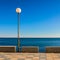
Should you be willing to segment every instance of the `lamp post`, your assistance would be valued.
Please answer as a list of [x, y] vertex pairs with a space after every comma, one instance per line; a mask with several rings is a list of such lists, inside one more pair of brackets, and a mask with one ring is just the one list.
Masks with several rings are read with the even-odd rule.
[[18, 53], [20, 50], [20, 33], [19, 35], [20, 31], [20, 17], [21, 9], [20, 8], [16, 8], [16, 12], [18, 15]]

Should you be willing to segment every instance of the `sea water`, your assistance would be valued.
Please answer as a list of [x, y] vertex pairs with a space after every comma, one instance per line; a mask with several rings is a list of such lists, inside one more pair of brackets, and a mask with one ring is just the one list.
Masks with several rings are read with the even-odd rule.
[[[20, 49], [24, 46], [35, 46], [39, 47], [39, 52], [45, 52], [45, 48], [48, 46], [60, 46], [60, 38], [20, 38]], [[16, 51], [18, 51], [18, 38], [0, 38], [0, 46], [16, 46]]]

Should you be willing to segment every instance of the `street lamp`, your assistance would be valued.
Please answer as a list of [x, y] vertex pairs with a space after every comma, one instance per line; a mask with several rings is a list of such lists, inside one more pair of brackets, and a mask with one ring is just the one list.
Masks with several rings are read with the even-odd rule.
[[18, 15], [18, 53], [20, 50], [20, 33], [19, 35], [20, 31], [20, 17], [21, 9], [20, 8], [16, 8], [16, 12]]

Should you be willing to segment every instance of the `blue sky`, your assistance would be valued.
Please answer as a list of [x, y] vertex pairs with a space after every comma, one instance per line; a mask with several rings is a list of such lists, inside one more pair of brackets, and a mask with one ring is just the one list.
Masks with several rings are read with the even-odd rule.
[[17, 37], [17, 14], [15, 10], [17, 7], [20, 7], [22, 10], [20, 17], [20, 37], [60, 37], [60, 0], [0, 0], [0, 37]]

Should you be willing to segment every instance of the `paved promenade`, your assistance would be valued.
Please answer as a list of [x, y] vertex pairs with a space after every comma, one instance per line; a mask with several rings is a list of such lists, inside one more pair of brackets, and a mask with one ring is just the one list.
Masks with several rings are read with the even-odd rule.
[[60, 53], [0, 53], [0, 60], [60, 60]]

